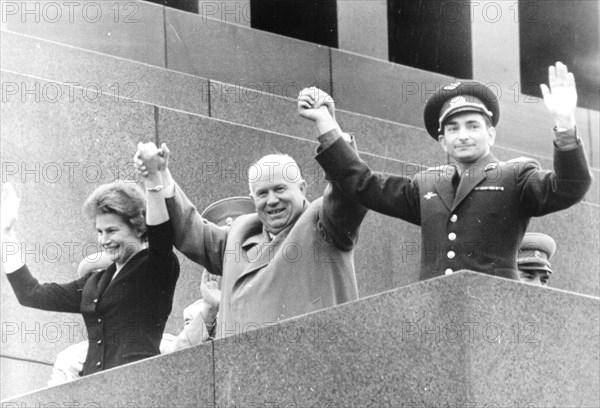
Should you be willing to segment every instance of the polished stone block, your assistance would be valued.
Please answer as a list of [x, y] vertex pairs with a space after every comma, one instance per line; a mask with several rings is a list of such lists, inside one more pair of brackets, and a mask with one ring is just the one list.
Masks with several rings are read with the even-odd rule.
[[67, 98], [77, 89], [91, 94], [99, 91], [114, 99], [123, 98], [186, 111], [199, 114], [208, 115], [208, 81], [205, 79], [103, 54], [5, 31], [2, 36], [2, 69], [45, 79], [51, 83], [47, 85], [47, 96], [53, 98], [51, 91], [62, 92]]
[[513, 401], [521, 401], [520, 407], [527, 403], [540, 407], [594, 407], [600, 405], [600, 320], [600, 303], [597, 297], [582, 296], [562, 291], [542, 288], [505, 280], [464, 279], [465, 287], [461, 294], [469, 303], [464, 315], [475, 335], [481, 334], [485, 341], [467, 341], [467, 352], [469, 356], [469, 394], [472, 400], [495, 402], [503, 406], [510, 406]]
[[200, 346], [179, 351], [168, 355], [155, 357], [112, 369], [68, 383], [2, 401], [2, 408], [12, 408], [48, 406], [91, 406], [101, 408], [128, 407], [162, 407], [193, 408], [213, 406], [213, 367], [212, 344], [208, 343]]
[[149, 2], [134, 0], [126, 2], [116, 1], [95, 1], [59, 2], [44, 0], [21, 2], [3, 2], [2, 29], [88, 49], [158, 66], [165, 66], [165, 43], [163, 7]]
[[253, 327], [236, 327], [238, 336], [214, 342], [216, 404], [295, 404], [306, 406], [358, 407], [363, 406], [425, 407], [497, 404], [501, 406], [562, 406], [595, 407], [599, 402], [598, 299], [535, 287], [513, 281], [467, 272], [463, 272], [413, 285], [257, 330]]
[[[249, 126], [317, 141], [314, 123], [298, 116], [296, 100], [230, 84], [211, 81], [210, 86], [211, 104], [211, 117], [222, 119]], [[414, 127], [338, 109], [336, 113], [336, 119], [344, 131], [354, 134], [360, 151], [374, 154], [383, 157], [406, 161], [423, 166], [430, 166], [445, 161], [445, 156], [438, 144], [429, 137], [424, 130]]]
[[341, 0], [337, 2], [338, 32], [338, 41], [340, 49], [349, 51], [383, 60], [389, 60], [389, 55], [388, 51], [389, 43], [388, 36], [389, 30], [387, 22], [388, 16], [388, 7], [386, 1], [378, 0], [365, 1], [359, 0]]
[[269, 33], [251, 29], [240, 25], [226, 23], [203, 16], [186, 13], [166, 8], [167, 68], [207, 78], [284, 96], [296, 98], [301, 89], [308, 86], [315, 85], [325, 90], [330, 90], [329, 49], [325, 47]]
[[206, 18], [210, 18], [229, 23], [233, 23], [248, 27], [251, 27], [251, 11], [250, 0], [223, 0], [218, 2], [207, 0], [198, 0], [198, 13]]
[[134, 405], [146, 407], [163, 406], [192, 407], [227, 406], [301, 406], [352, 407], [375, 406], [413, 407], [464, 406], [561, 406], [595, 408], [600, 402], [600, 335], [600, 299], [489, 276], [463, 270], [450, 276], [440, 277], [264, 327], [253, 325], [217, 328], [228, 331], [230, 337], [189, 349], [135, 363], [90, 376], [74, 382], [3, 401], [3, 406], [12, 407], [75, 403], [106, 407]]
[[350, 111], [423, 128], [423, 109], [426, 99], [434, 93], [436, 89], [454, 80], [450, 77], [366, 57], [338, 50], [332, 49], [332, 78], [333, 96], [339, 108]]

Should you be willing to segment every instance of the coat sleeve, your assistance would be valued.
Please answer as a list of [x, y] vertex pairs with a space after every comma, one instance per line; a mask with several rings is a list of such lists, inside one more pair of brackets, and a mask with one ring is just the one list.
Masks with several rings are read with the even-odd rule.
[[194, 206], [179, 187], [175, 185], [175, 196], [166, 200], [173, 231], [173, 239], [175, 247], [191, 260], [203, 266], [211, 273], [217, 275], [222, 275], [222, 266], [227, 238], [227, 230], [219, 227], [202, 218]]
[[583, 146], [581, 142], [576, 149], [565, 151], [555, 148], [554, 157], [554, 172], [541, 169], [538, 163], [530, 159], [515, 160], [511, 164], [518, 167], [517, 172], [518, 182], [521, 186], [522, 195], [521, 200], [531, 216], [540, 216], [567, 208], [582, 200], [591, 186], [592, 178]]
[[38, 309], [49, 311], [76, 313], [81, 313], [81, 307], [82, 291], [87, 278], [85, 277], [79, 279], [65, 284], [51, 283], [40, 284], [31, 274], [27, 266], [25, 265], [18, 270], [7, 275], [9, 282], [13, 288], [18, 300], [21, 305]]
[[386, 175], [372, 171], [364, 161], [360, 159], [355, 149], [340, 137], [330, 146], [319, 153], [316, 159], [336, 186], [342, 191], [345, 196], [359, 203], [367, 208], [384, 214], [403, 219], [414, 224], [420, 225], [420, 214], [419, 191], [418, 187], [414, 181], [407, 177]]
[[179, 274], [179, 262], [173, 251], [173, 229], [170, 220], [158, 225], [148, 225], [148, 251], [153, 263], [161, 267], [155, 268], [150, 269], [159, 273], [169, 280], [178, 278]]

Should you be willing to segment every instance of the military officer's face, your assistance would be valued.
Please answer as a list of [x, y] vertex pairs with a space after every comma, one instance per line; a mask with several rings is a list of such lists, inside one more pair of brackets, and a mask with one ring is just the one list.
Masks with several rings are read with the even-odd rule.
[[525, 271], [519, 270], [520, 280], [526, 283], [538, 286], [547, 286], [549, 278], [548, 272], [544, 270], [529, 270]]
[[472, 163], [479, 160], [490, 152], [490, 148], [494, 143], [496, 134], [495, 129], [487, 124], [482, 114], [471, 112], [460, 113], [450, 117], [446, 122], [443, 129], [444, 134], [439, 136], [439, 141], [445, 151], [456, 161], [460, 163]]
[[293, 224], [301, 214], [304, 205], [305, 197], [306, 183], [301, 177], [298, 166], [291, 157], [279, 155], [269, 155], [264, 157], [250, 169], [249, 174], [251, 197], [254, 201], [257, 214], [268, 232], [276, 234]]

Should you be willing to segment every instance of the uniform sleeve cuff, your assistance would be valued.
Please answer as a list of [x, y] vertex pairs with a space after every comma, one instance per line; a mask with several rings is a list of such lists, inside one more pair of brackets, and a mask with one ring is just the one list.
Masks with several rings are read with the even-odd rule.
[[555, 135], [554, 143], [555, 147], [559, 150], [563, 151], [572, 150], [576, 148], [581, 144], [581, 140], [577, 135], [577, 128], [567, 129], [560, 129], [555, 126], [553, 129], [554, 137]]

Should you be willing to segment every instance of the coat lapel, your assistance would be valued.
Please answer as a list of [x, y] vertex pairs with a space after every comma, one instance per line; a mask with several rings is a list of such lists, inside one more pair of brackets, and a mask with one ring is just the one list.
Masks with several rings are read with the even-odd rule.
[[[250, 263], [238, 277], [236, 281], [238, 281], [245, 276], [263, 268], [272, 262], [281, 244], [285, 239], [293, 226], [291, 226], [278, 234], [273, 240], [269, 242], [265, 239], [256, 243], [257, 249], [257, 255], [253, 258], [249, 257]], [[245, 244], [251, 241], [255, 241], [253, 237], [243, 242]], [[262, 233], [268, 235], [265, 230]]]
[[454, 211], [460, 204], [471, 192], [471, 191], [487, 177], [486, 170], [487, 164], [498, 161], [490, 153], [481, 160], [463, 171], [454, 201], [451, 210]]
[[116, 264], [111, 264], [102, 275], [99, 280], [97, 288], [97, 292], [94, 297], [99, 298], [104, 292], [110, 283], [116, 271]]
[[122, 268], [114, 279], [113, 278], [116, 272], [116, 264], [112, 264], [109, 269], [111, 270], [111, 272], [107, 283], [101, 282], [104, 286], [102, 291], [99, 291], [99, 295], [102, 295], [105, 291], [109, 289], [114, 282], [117, 282], [125, 278], [131, 271], [136, 269], [137, 264], [140, 262], [147, 250], [143, 249], [137, 253], [131, 258], [127, 262]]
[[441, 174], [434, 176], [442, 178], [441, 182], [434, 183], [436, 190], [442, 201], [448, 209], [451, 209], [453, 204], [455, 195], [453, 189], [452, 183], [451, 181], [457, 171], [455, 167], [451, 165], [444, 165]]

